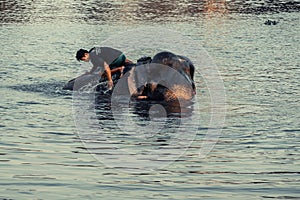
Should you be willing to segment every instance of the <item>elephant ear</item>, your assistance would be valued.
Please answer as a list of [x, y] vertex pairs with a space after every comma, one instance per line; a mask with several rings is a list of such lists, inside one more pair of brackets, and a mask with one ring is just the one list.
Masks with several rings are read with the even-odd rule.
[[179, 55], [176, 56], [180, 59], [178, 60], [180, 60], [184, 63], [186, 70], [190, 76], [191, 79], [194, 80], [194, 77], [195, 67], [193, 63], [190, 59], [185, 56]]
[[143, 65], [132, 68], [127, 74], [127, 83], [130, 95], [132, 96], [139, 95], [142, 93], [141, 88], [145, 86], [147, 82], [148, 67], [146, 65]]

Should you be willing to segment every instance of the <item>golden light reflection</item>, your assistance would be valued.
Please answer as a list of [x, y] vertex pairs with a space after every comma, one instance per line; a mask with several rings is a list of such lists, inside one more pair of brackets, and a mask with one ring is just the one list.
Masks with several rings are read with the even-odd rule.
[[226, 14], [228, 12], [227, 7], [226, 0], [206, 0], [204, 4], [204, 7], [203, 12], [206, 13], [215, 13]]

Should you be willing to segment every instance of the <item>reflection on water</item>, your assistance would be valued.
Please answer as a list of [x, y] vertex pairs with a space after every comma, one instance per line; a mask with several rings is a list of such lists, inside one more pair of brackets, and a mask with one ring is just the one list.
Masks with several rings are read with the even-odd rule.
[[256, 0], [251, 1], [237, 0], [205, 0], [201, 1], [197, 0], [171, 0], [167, 1], [157, 0], [137, 0], [115, 1], [111, 0], [101, 1], [96, 0], [90, 1], [81, 1], [77, 0], [73, 1], [67, 0], [38, 1], [24, 0], [2, 0], [0, 3], [0, 23], [9, 23], [20, 22], [25, 23], [42, 22], [60, 20], [66, 20], [79, 23], [86, 21], [96, 23], [102, 23], [107, 21], [114, 22], [135, 22], [139, 21], [160, 22], [190, 20], [194, 20], [203, 15], [208, 13], [218, 13], [222, 14], [229, 13], [248, 13], [255, 14], [281, 12], [298, 12], [300, 9], [300, 2], [292, 0], [280, 0], [276, 1], [270, 0]]
[[[139, 172], [147, 172], [167, 167], [182, 155], [189, 147], [195, 138], [198, 132], [199, 126], [204, 126], [199, 119], [199, 113], [194, 111], [192, 107], [194, 103], [190, 102], [186, 105], [170, 104], [167, 105], [162, 102], [126, 102], [122, 103], [120, 98], [118, 105], [110, 105], [111, 101], [109, 96], [98, 96], [96, 102], [94, 98], [95, 92], [75, 91], [73, 97], [75, 122], [79, 132], [79, 136], [85, 147], [96, 159], [107, 166], [126, 171]], [[118, 107], [112, 109], [113, 106]]]
[[[124, 103], [123, 106], [127, 105], [130, 109], [130, 112], [140, 117], [140, 120], [144, 121], [145, 120], [153, 120], [153, 118], [166, 117], [170, 118], [174, 118], [191, 117], [193, 114], [193, 109], [194, 101], [188, 101], [182, 102], [176, 101], [168, 102], [168, 103], [160, 101], [152, 101], [140, 100], [138, 101], [133, 101]], [[111, 110], [111, 95], [102, 95], [102, 94], [96, 97], [95, 106], [95, 111], [99, 120], [114, 120]], [[162, 112], [166, 112], [163, 115]], [[151, 112], [152, 109], [152, 114]]]

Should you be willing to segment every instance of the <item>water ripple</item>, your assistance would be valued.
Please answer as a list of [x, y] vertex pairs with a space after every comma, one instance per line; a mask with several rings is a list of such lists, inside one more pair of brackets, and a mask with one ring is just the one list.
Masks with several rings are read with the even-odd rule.
[[112, 22], [125, 21], [129, 22], [140, 21], [161, 22], [170, 21], [193, 20], [202, 15], [214, 13], [224, 14], [233, 13], [243, 13], [260, 14], [267, 13], [290, 12], [299, 12], [300, 8], [300, 3], [292, 0], [266, 1], [246, 1], [236, 0], [228, 1], [224, 0], [216, 1], [207, 0], [203, 1], [187, 0], [181, 0], [176, 2], [168, 1], [145, 0], [123, 1], [114, 1], [110, 0], [102, 1], [85, 1], [83, 2], [78, 0], [74, 1], [65, 0], [61, 1], [36, 1], [26, 0], [21, 2], [16, 0], [4, 1], [0, 2], [0, 23], [22, 23], [45, 22], [61, 20], [67, 20], [75, 22], [82, 21], [102, 23], [108, 21]]

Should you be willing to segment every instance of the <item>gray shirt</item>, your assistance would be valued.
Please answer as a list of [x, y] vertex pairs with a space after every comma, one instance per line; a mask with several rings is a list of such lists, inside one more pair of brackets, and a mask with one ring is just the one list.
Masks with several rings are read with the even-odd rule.
[[121, 55], [122, 55], [122, 52], [118, 50], [108, 47], [94, 47], [89, 51], [91, 62], [93, 65], [93, 70], [91, 71], [95, 71], [96, 69], [102, 72], [104, 71], [104, 62], [105, 62], [109, 65]]

